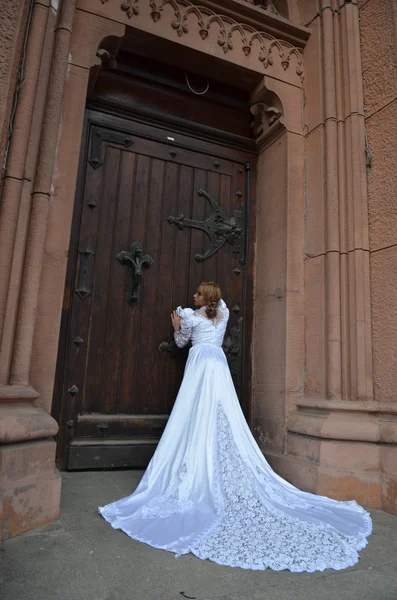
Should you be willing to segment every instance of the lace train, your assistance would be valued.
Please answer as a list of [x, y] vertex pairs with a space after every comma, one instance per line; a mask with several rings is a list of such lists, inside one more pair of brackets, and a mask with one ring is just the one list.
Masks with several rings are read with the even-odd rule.
[[[248, 475], [249, 471], [243, 463], [233, 438], [230, 426], [222, 408], [219, 405], [217, 418], [218, 456], [222, 488], [225, 498], [220, 520], [216, 528], [191, 551], [200, 558], [209, 559], [219, 564], [256, 570], [269, 568], [278, 571], [287, 569], [294, 572], [305, 572], [323, 571], [328, 568], [339, 570], [353, 565], [359, 560], [358, 551], [366, 546], [366, 539], [372, 531], [372, 522], [367, 512], [366, 527], [359, 538], [342, 535], [330, 526], [309, 524], [284, 514], [275, 508], [270, 509], [261, 502], [256, 493], [256, 487]], [[274, 499], [284, 496], [277, 489]]]
[[[372, 522], [368, 513], [354, 502], [342, 503], [364, 513], [364, 526], [359, 537], [344, 535], [328, 524], [317, 525], [305, 522], [284, 513], [274, 505], [288, 501], [291, 509], [291, 496], [273, 482], [267, 490], [274, 504], [262, 502], [257, 492], [258, 487], [239, 453], [227, 418], [220, 403], [217, 410], [216, 456], [213, 464], [218, 465], [215, 480], [219, 482], [215, 494], [217, 517], [193, 544], [179, 550], [177, 556], [191, 552], [201, 559], [208, 559], [222, 565], [254, 570], [263, 570], [269, 568], [276, 571], [287, 570], [294, 572], [306, 572], [323, 571], [329, 568], [340, 570], [354, 565], [359, 559], [358, 551], [365, 547], [372, 530]], [[178, 479], [165, 495], [154, 497], [142, 510], [142, 519], [164, 519], [176, 513], [182, 514], [194, 506], [183, 488], [187, 473], [187, 466], [184, 462], [178, 472]], [[112, 524], [113, 517], [118, 515], [119, 510], [115, 503], [99, 509], [102, 516]], [[164, 550], [171, 550], [170, 545], [160, 545], [152, 540], [129, 534], [133, 538]], [[310, 502], [295, 499], [295, 507], [310, 509]]]

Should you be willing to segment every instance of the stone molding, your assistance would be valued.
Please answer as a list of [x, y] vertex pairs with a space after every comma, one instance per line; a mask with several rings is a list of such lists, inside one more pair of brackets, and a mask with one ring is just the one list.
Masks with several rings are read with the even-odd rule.
[[[211, 30], [216, 28], [218, 32], [217, 42], [225, 54], [234, 49], [235, 40], [238, 35], [242, 51], [246, 57], [256, 52], [259, 60], [265, 70], [274, 63], [275, 57], [279, 59], [284, 70], [290, 67], [291, 57], [296, 57], [296, 73], [303, 83], [304, 75], [303, 57], [301, 49], [285, 39], [278, 39], [267, 31], [259, 30], [251, 24], [237, 20], [229, 15], [216, 12], [209, 7], [202, 4], [195, 4], [187, 0], [150, 0], [141, 4], [141, 0], [121, 0], [120, 9], [125, 12], [129, 19], [139, 16], [142, 10], [149, 9], [151, 18], [156, 23], [165, 17], [165, 7], [171, 7], [173, 14], [169, 24], [177, 33], [179, 37], [191, 33], [191, 22], [190, 17], [195, 17], [195, 25], [203, 42], [207, 39]], [[103, 5], [116, 0], [100, 0]], [[304, 28], [296, 28], [305, 33]]]
[[41, 440], [53, 437], [58, 433], [58, 424], [49, 414], [42, 409], [31, 404], [14, 402], [10, 403], [0, 404], [0, 445], [25, 442], [35, 440]]
[[29, 386], [24, 386], [0, 385], [0, 404], [2, 401], [11, 402], [36, 402], [39, 398], [39, 394], [33, 387]]
[[361, 410], [355, 409], [331, 407], [327, 410], [313, 409], [306, 407], [290, 415], [287, 420], [287, 430], [291, 433], [322, 439], [330, 439], [336, 441], [343, 441], [366, 442], [388, 444], [397, 444], [397, 425], [391, 417], [395, 418], [396, 412], [396, 406], [370, 411], [363, 406]]

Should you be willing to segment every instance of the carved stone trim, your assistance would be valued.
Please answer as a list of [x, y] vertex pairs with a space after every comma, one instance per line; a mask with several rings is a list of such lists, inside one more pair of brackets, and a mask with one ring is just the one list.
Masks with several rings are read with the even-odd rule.
[[249, 55], [254, 47], [259, 46], [259, 59], [263, 64], [265, 68], [273, 64], [273, 48], [278, 51], [282, 66], [285, 70], [289, 67], [291, 55], [295, 55], [297, 59], [297, 74], [302, 77], [303, 73], [302, 53], [288, 42], [278, 40], [266, 32], [260, 32], [249, 25], [240, 23], [229, 17], [218, 14], [208, 8], [193, 4], [187, 0], [149, 0], [152, 19], [156, 22], [161, 18], [163, 9], [167, 5], [171, 5], [174, 10], [175, 18], [171, 26], [176, 30], [179, 36], [189, 33], [188, 24], [188, 17], [192, 15], [196, 16], [200, 36], [204, 41], [207, 37], [212, 26], [217, 26], [219, 31], [218, 43], [226, 53], [233, 48], [233, 34], [237, 33], [241, 36], [242, 49], [245, 55]]
[[[151, 16], [155, 23], [161, 19], [164, 7], [168, 5], [173, 9], [174, 17], [171, 25], [180, 37], [189, 33], [189, 17], [195, 16], [199, 33], [204, 42], [207, 38], [211, 29], [218, 28], [218, 44], [223, 50], [225, 54], [234, 48], [235, 33], [240, 37], [243, 53], [247, 56], [256, 50], [259, 60], [266, 70], [273, 63], [275, 50], [278, 54], [284, 70], [289, 68], [291, 56], [295, 56], [297, 61], [296, 72], [303, 82], [304, 69], [302, 51], [287, 41], [278, 39], [266, 32], [260, 31], [248, 24], [239, 22], [228, 16], [216, 13], [207, 7], [194, 4], [188, 0], [143, 0], [140, 6], [140, 0], [123, 0], [120, 6], [130, 18], [139, 14], [141, 9], [149, 7]], [[110, 0], [101, 0], [103, 4]]]
[[264, 10], [269, 12], [273, 14], [279, 15], [280, 14], [274, 5], [273, 0], [244, 0], [249, 4], [254, 5], [264, 9]]
[[[120, 7], [127, 15], [130, 19], [133, 16], [137, 16], [139, 13], [139, 0], [123, 0], [120, 5]], [[109, 1], [107, 0], [101, 0], [102, 4], [104, 4]]]
[[128, 17], [131, 18], [131, 16], [135, 15], [135, 16], [139, 14], [139, 0], [124, 0], [121, 4], [121, 8], [126, 12]]

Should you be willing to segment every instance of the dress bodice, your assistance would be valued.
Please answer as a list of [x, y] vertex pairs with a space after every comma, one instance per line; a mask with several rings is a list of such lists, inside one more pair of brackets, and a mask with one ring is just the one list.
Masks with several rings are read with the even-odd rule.
[[181, 317], [181, 327], [180, 331], [174, 333], [174, 337], [177, 347], [183, 348], [190, 340], [193, 346], [199, 344], [208, 344], [220, 347], [222, 346], [225, 333], [229, 317], [229, 311], [224, 301], [222, 299], [219, 304], [218, 313], [215, 319], [210, 319], [206, 316], [205, 307], [197, 310], [193, 310], [189, 308], [184, 309], [178, 308], [178, 312]]

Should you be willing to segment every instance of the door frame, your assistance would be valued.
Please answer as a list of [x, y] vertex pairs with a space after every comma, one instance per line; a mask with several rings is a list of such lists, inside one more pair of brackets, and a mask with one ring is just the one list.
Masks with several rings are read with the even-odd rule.
[[[168, 144], [172, 148], [182, 148], [212, 155], [216, 152], [218, 157], [241, 162], [241, 150], [250, 156], [250, 168], [247, 175], [249, 179], [247, 188], [246, 209], [249, 213], [246, 243], [246, 267], [244, 271], [243, 294], [245, 309], [242, 348], [242, 383], [241, 387], [242, 407], [249, 426], [253, 427], [252, 383], [253, 302], [256, 217], [256, 179], [255, 181], [257, 150], [255, 144], [252, 140], [181, 119], [153, 112], [149, 115], [144, 111], [128, 112], [103, 103], [89, 102], [86, 108], [82, 133], [77, 184], [76, 188], [63, 303], [52, 409], [52, 415], [60, 425], [57, 437], [57, 465], [62, 471], [67, 468], [69, 445], [68, 427], [72, 428], [72, 421], [69, 421], [68, 404], [64, 396], [64, 380], [67, 376], [67, 348], [72, 310], [72, 295], [75, 267], [83, 201], [85, 177], [89, 147], [89, 132], [92, 124], [122, 131], [128, 134]], [[153, 445], [144, 452], [143, 460], [147, 459], [156, 447]]]

